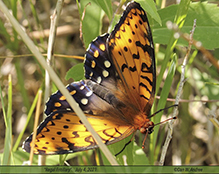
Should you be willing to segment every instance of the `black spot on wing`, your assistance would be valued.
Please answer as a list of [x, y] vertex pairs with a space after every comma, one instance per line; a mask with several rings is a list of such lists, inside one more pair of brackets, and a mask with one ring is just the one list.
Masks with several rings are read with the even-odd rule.
[[78, 131], [74, 131], [71, 133], [75, 136], [73, 137], [76, 138], [80, 137], [78, 133]]
[[149, 100], [146, 96], [142, 95], [140, 95], [140, 97], [145, 98], [147, 100]]
[[141, 75], [140, 77], [148, 81], [151, 86], [153, 85], [152, 81], [146, 76]]
[[152, 48], [148, 45], [147, 44], [143, 45], [140, 41], [136, 41], [136, 46], [137, 46], [143, 49], [144, 52], [148, 52], [149, 48], [150, 49]]
[[125, 68], [127, 68], [129, 67], [125, 64], [123, 64], [121, 68], [122, 72], [124, 72]]
[[115, 131], [121, 135], [123, 134], [117, 130], [119, 129], [115, 128]]
[[128, 49], [125, 45], [124, 50], [126, 53], [128, 50]]
[[140, 57], [139, 52], [136, 54], [134, 54], [132, 55], [133, 59], [139, 59]]
[[67, 144], [69, 149], [71, 150], [74, 149], [74, 144], [68, 141], [67, 138], [63, 137], [62, 140], [62, 142]]
[[142, 82], [138, 85], [144, 87], [151, 95], [151, 92], [149, 88], [143, 83]]
[[141, 67], [141, 71], [147, 73], [151, 73], [151, 66], [149, 67], [146, 63], [142, 63]]
[[84, 140], [89, 143], [91, 144], [88, 146], [93, 146], [97, 144], [95, 143], [92, 136], [89, 136], [84, 139]]
[[129, 69], [130, 71], [135, 72], [136, 70], [136, 66], [132, 66], [134, 67], [129, 67]]
[[107, 136], [111, 138], [114, 138], [114, 136], [107, 133], [105, 129], [103, 132], [106, 136]]

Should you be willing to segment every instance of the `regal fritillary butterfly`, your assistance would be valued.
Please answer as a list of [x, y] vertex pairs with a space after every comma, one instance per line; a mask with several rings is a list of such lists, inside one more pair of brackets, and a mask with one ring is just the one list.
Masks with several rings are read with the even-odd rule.
[[[85, 113], [89, 122], [102, 139], [103, 143], [108, 145], [119, 141], [130, 135], [137, 130], [144, 134], [151, 133], [154, 125], [147, 117], [148, 117], [154, 99], [156, 75], [155, 60], [152, 37], [147, 17], [145, 12], [137, 2], [131, 2], [126, 8], [120, 20], [113, 30], [111, 34], [107, 34], [97, 37], [89, 46], [85, 55], [85, 60], [84, 64], [86, 80], [82, 80], [78, 82], [74, 82], [68, 85], [67, 89]], [[71, 108], [65, 98], [59, 90], [52, 95], [47, 103], [45, 113], [49, 116], [38, 126], [34, 152], [36, 154], [62, 154], [69, 153], [91, 149], [98, 147], [92, 136]], [[24, 141], [23, 149], [29, 153], [32, 145], [32, 134]]]

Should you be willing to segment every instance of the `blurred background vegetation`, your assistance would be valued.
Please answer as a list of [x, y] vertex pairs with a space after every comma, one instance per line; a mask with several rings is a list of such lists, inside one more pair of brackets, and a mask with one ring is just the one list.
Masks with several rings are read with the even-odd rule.
[[[192, 47], [186, 69], [186, 78], [179, 106], [178, 117], [174, 124], [173, 137], [167, 152], [164, 165], [179, 165], [183, 164], [198, 165], [214, 165], [219, 163], [219, 143], [217, 122], [219, 113], [219, 81], [218, 70], [206, 56], [194, 47]], [[22, 151], [21, 146], [26, 137], [32, 132], [34, 120], [34, 112], [31, 108], [39, 88], [44, 89], [45, 75], [44, 69], [32, 55], [15, 31], [1, 10], [0, 13], [0, 79], [2, 100], [0, 106], [0, 156], [2, 164], [21, 164], [29, 159], [29, 154]], [[177, 0], [157, 0], [154, 4], [152, 0], [143, 2], [144, 7], [147, 12], [155, 44], [158, 83], [156, 91], [158, 97], [155, 101], [152, 113], [160, 109], [174, 104], [174, 100], [178, 89], [182, 63], [187, 51], [188, 42], [180, 38], [176, 43], [172, 32], [166, 28], [166, 21], [176, 22], [177, 14], [184, 14], [185, 22], [181, 26], [181, 31], [188, 34], [192, 28], [194, 19], [198, 19], [194, 34], [194, 39], [201, 42], [204, 47], [214, 56], [215, 60], [219, 62], [219, 9], [217, 0], [205, 1], [194, 0], [187, 6], [179, 6]], [[120, 2], [107, 0], [105, 6], [94, 0], [85, 0], [79, 3], [79, 10], [76, 1], [65, 0], [58, 24], [58, 30], [54, 47], [54, 53], [60, 55], [66, 55], [83, 56], [88, 45], [95, 37], [106, 32], [109, 26], [112, 27], [123, 10], [121, 9], [115, 14]], [[40, 51], [45, 54], [48, 46], [48, 34], [50, 27], [50, 18], [56, 6], [57, 0], [22, 0], [3, 0], [11, 12]], [[127, 155], [127, 164], [158, 164], [161, 150], [165, 140], [168, 124], [164, 124], [148, 137], [146, 143], [145, 154], [141, 149], [142, 136], [136, 134], [136, 142], [139, 146], [132, 144], [131, 150], [127, 149], [123, 154]], [[74, 81], [79, 80], [83, 77], [82, 61], [63, 56], [54, 58], [53, 65], [56, 72], [65, 85]], [[67, 156], [69, 165], [84, 164], [99, 164], [99, 150], [75, 153]], [[162, 98], [161, 91], [166, 88], [165, 83], [171, 66], [174, 66], [173, 77], [172, 81], [167, 88], [168, 99]], [[60, 156], [48, 156], [46, 164], [55, 165], [60, 163]], [[80, 23], [84, 8], [88, 2], [92, 2], [86, 8], [82, 25], [83, 41], [80, 37]], [[171, 109], [164, 112], [161, 119], [165, 120], [171, 113]], [[5, 119], [9, 119], [8, 123], [12, 125], [11, 134], [6, 130], [11, 127], [5, 124]], [[110, 150], [115, 152], [131, 138], [120, 143], [122, 145]], [[42, 103], [40, 120], [43, 120], [44, 103]], [[124, 164], [124, 159], [121, 155], [118, 159], [120, 164]], [[66, 72], [77, 64], [77, 66], [71, 70], [66, 79]], [[27, 114], [33, 115], [27, 124]], [[52, 84], [51, 93], [58, 89]], [[156, 116], [153, 118], [155, 123], [160, 122], [160, 117], [157, 121]], [[163, 102], [162, 107], [158, 107], [159, 100]], [[107, 164], [106, 159], [102, 156], [103, 164]], [[37, 164], [37, 156], [34, 156], [34, 164]], [[21, 131], [25, 131], [23, 136], [19, 137]], [[215, 116], [216, 120], [212, 121], [211, 116]], [[4, 111], [7, 116], [4, 120]], [[25, 124], [29, 125], [24, 130]], [[11, 77], [11, 84], [9, 78], [9, 73]]]

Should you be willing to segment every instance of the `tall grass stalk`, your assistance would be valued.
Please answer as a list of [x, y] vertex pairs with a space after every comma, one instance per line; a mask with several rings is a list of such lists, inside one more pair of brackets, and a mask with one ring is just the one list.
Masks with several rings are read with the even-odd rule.
[[12, 84], [11, 75], [9, 75], [8, 80], [8, 104], [7, 113], [5, 121], [6, 129], [5, 138], [4, 149], [2, 161], [2, 165], [9, 165], [11, 163], [10, 160], [12, 151], [11, 147], [12, 149]]
[[26, 122], [16, 141], [13, 148], [13, 152], [15, 152], [18, 148], [20, 144], [21, 140], [26, 129], [33, 114], [34, 110], [36, 106], [39, 95], [39, 91], [42, 89], [39, 89], [36, 95], [32, 104], [28, 113]]

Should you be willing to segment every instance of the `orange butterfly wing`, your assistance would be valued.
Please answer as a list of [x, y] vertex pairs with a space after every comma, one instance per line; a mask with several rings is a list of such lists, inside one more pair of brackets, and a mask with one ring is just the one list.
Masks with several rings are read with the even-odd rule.
[[[75, 82], [67, 86], [70, 93], [85, 113], [90, 123], [102, 139], [103, 143], [108, 144], [114, 143], [128, 136], [141, 127], [148, 128], [149, 119], [147, 119], [153, 101], [155, 85], [155, 64], [152, 39], [150, 30], [146, 15], [144, 11], [137, 2], [133, 2], [128, 5], [119, 22], [111, 34], [107, 34], [100, 36], [90, 44], [85, 56], [86, 58], [84, 64], [86, 80]], [[37, 135], [34, 150], [34, 154], [61, 154], [81, 151], [98, 147], [92, 137], [83, 124], [75, 114], [59, 90], [58, 92], [52, 95], [47, 103], [45, 112], [48, 116], [39, 126], [37, 130]], [[23, 149], [28, 152], [32, 146], [32, 135], [27, 138], [23, 144]]]
[[109, 52], [111, 55], [113, 62], [127, 92], [133, 102], [139, 109], [144, 111], [148, 114], [152, 105], [154, 98], [156, 79], [156, 75], [155, 60], [152, 37], [148, 21], [145, 12], [138, 3], [131, 3], [126, 9], [120, 21], [116, 26], [109, 38], [108, 42], [109, 46]]
[[[93, 139], [91, 134], [86, 128], [77, 116], [71, 109], [64, 96], [58, 91], [52, 95], [47, 103], [47, 108], [45, 113], [49, 115], [39, 126], [37, 129], [37, 134], [34, 149], [34, 153], [37, 154], [47, 155], [50, 154], [62, 154], [69, 153], [86, 150], [98, 147]], [[122, 123], [119, 117], [110, 117], [110, 111], [118, 112], [117, 115], [119, 115], [119, 111], [116, 110], [112, 105], [107, 102], [108, 99], [105, 101], [95, 94], [95, 90], [91, 91], [89, 87], [88, 87], [90, 80], [83, 80], [79, 82], [75, 82], [67, 86], [67, 88], [79, 105], [85, 112], [88, 120], [95, 130], [99, 135], [102, 139], [103, 143], [107, 144], [111, 144], [120, 140], [128, 136], [134, 132], [134, 130], [132, 126], [126, 123]], [[33, 143], [32, 140], [32, 135], [26, 139], [23, 145], [23, 149], [29, 153]], [[115, 107], [119, 107], [120, 103], [114, 98], [114, 104], [117, 101], [118, 105]], [[108, 93], [109, 97], [113, 94]], [[103, 90], [106, 88], [97, 88]], [[107, 95], [103, 96], [107, 97]]]
[[[61, 113], [63, 112], [56, 111], [42, 122], [37, 131], [37, 135], [34, 149], [34, 153], [43, 155], [47, 154], [64, 154], [69, 153], [91, 149], [98, 147], [91, 134], [82, 123], [76, 114], [72, 112], [67, 112]], [[133, 129], [129, 126], [122, 126], [114, 124], [102, 118], [94, 117], [88, 117], [87, 119], [102, 139], [103, 143], [107, 144], [107, 145], [120, 140], [125, 136], [125, 137], [133, 133]], [[30, 148], [32, 147], [32, 134], [26, 141], [24, 147], [27, 152], [30, 152]]]

